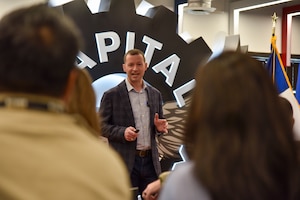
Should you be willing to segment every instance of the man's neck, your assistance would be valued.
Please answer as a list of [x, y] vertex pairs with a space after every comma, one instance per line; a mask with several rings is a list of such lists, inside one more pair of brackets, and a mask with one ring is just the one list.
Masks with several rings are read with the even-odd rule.
[[144, 83], [142, 79], [140, 82], [130, 82], [128, 79], [128, 81], [132, 87], [133, 87], [135, 91], [139, 92], [143, 89], [144, 85]]

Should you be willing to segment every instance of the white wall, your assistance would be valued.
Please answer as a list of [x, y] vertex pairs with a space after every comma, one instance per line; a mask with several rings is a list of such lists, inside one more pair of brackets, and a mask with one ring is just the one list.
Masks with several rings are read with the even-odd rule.
[[21, 7], [28, 6], [38, 3], [45, 2], [45, 0], [0, 0], [0, 18], [4, 15], [13, 10]]
[[227, 13], [223, 13], [204, 15], [196, 15], [184, 13], [183, 15], [182, 26], [182, 32], [186, 32], [190, 34], [194, 40], [202, 36], [204, 40], [208, 45], [212, 50], [212, 48], [215, 40], [219, 32], [225, 32], [226, 35], [228, 35], [228, 15]]
[[[248, 51], [254, 52], [269, 53], [270, 51], [270, 41], [272, 33], [272, 19], [271, 17], [275, 11], [278, 17], [276, 25], [277, 46], [279, 51], [281, 52], [281, 41], [282, 33], [281, 35], [282, 21], [282, 6], [274, 6], [263, 8], [253, 11], [254, 10], [240, 12], [239, 17], [238, 30], [235, 34], [233, 30], [233, 16], [229, 10], [231, 3], [228, 5], [224, 5], [228, 7], [228, 11], [224, 10], [226, 14], [211, 14], [206, 16], [183, 14], [182, 25], [182, 32], [188, 32], [194, 39], [202, 36], [211, 48], [213, 46], [214, 38], [219, 32], [225, 32], [227, 35], [240, 34], [241, 46], [248, 45]], [[293, 17], [292, 30], [292, 40], [291, 53], [300, 55], [300, 16]], [[243, 0], [234, 3], [239, 3], [240, 5], [244, 2], [248, 6], [250, 0]]]
[[300, 16], [296, 16], [294, 17], [293, 17], [291, 39], [292, 43], [291, 44], [291, 53], [294, 54], [300, 55]]
[[[249, 44], [249, 51], [258, 52], [270, 52], [270, 40], [272, 32], [272, 21], [271, 17], [273, 13], [272, 12], [276, 12], [278, 16], [278, 20], [277, 20], [275, 33], [277, 37], [277, 41], [276, 44], [279, 51], [281, 52], [282, 24], [282, 10], [273, 10], [262, 14], [255, 14], [250, 12], [241, 13], [240, 16], [239, 28], [239, 32], [241, 36], [241, 44]], [[300, 17], [293, 17], [291, 39], [292, 43], [291, 48], [291, 54], [295, 54], [300, 55]]]
[[[241, 13], [240, 16], [239, 27], [239, 31], [242, 45], [248, 44], [249, 51], [254, 52], [263, 52], [265, 53], [270, 52], [270, 43], [272, 35], [272, 19], [271, 17], [273, 13], [272, 13], [268, 15], [256, 15], [244, 13], [245, 14]], [[276, 25], [275, 34], [277, 37], [276, 45], [279, 50], [281, 49], [281, 16], [277, 21]]]

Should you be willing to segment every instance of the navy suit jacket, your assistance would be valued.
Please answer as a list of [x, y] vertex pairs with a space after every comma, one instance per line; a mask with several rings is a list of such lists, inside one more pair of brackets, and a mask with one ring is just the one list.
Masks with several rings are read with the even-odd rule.
[[[125, 129], [130, 126], [135, 127], [135, 123], [132, 109], [125, 80], [120, 83], [120, 84], [104, 93], [102, 99], [101, 98], [100, 111], [99, 109], [102, 119], [102, 135], [108, 138], [109, 144], [120, 154], [128, 168], [130, 174], [132, 170], [134, 163], [136, 152], [137, 140], [130, 142], [125, 140], [124, 135]], [[150, 116], [151, 138], [151, 144], [152, 156], [153, 164], [158, 176], [161, 172], [161, 169], [158, 152], [156, 138], [157, 131], [154, 124], [154, 117], [155, 113], [159, 113], [159, 118], [163, 118], [162, 102], [163, 102], [161, 93], [155, 88], [147, 85], [146, 89], [148, 98], [148, 103], [147, 103], [150, 108]]]

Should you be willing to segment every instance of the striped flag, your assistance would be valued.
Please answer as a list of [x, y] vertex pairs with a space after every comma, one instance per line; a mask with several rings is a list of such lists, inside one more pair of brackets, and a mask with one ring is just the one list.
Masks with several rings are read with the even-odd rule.
[[297, 79], [296, 92], [296, 98], [298, 101], [299, 104], [300, 102], [300, 64], [299, 62], [298, 69], [298, 75]]
[[272, 36], [271, 43], [271, 54], [268, 60], [267, 64], [267, 68], [273, 79], [274, 83], [276, 86], [278, 90], [279, 95], [289, 100], [293, 108], [293, 114], [295, 121], [294, 126], [295, 138], [296, 140], [300, 140], [300, 115], [299, 104], [293, 92], [289, 79], [287, 75], [277, 48], [276, 45], [276, 36]]

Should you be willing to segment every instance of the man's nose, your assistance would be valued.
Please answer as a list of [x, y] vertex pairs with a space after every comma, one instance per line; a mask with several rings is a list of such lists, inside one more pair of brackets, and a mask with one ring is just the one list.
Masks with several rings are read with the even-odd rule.
[[133, 70], [137, 70], [138, 68], [137, 64], [136, 66], [135, 64], [133, 67]]

